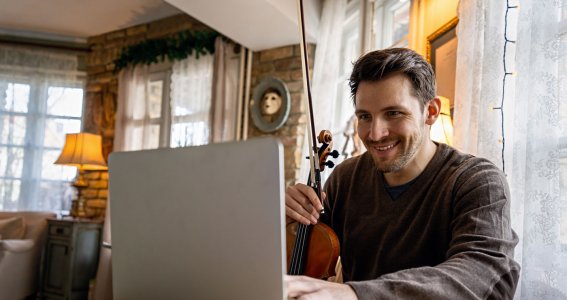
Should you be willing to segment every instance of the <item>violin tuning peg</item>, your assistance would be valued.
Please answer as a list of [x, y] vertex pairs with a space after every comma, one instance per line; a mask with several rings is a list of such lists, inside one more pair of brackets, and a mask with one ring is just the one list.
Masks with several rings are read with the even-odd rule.
[[336, 165], [331, 161], [326, 161], [325, 163], [325, 167], [326, 166], [330, 168], [332, 168]]
[[333, 158], [338, 158], [340, 154], [339, 153], [337, 150], [333, 150], [330, 154]]

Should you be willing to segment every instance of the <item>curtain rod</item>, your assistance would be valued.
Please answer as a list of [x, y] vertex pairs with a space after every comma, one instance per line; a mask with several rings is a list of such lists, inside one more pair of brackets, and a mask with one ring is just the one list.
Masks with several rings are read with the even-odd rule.
[[89, 47], [86, 43], [78, 43], [62, 41], [39, 39], [18, 36], [10, 35], [0, 34], [0, 44], [5, 44], [10, 45], [32, 47], [46, 48], [54, 50], [67, 51], [78, 53], [87, 53], [91, 51]]

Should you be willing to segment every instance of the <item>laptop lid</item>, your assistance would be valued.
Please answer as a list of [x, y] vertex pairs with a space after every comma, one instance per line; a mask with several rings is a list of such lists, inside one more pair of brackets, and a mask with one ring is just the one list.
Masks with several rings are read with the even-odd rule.
[[115, 299], [284, 299], [283, 275], [285, 271], [283, 154], [281, 144], [271, 137], [238, 142], [215, 144], [196, 147], [112, 153], [109, 159], [109, 185], [112, 224], [113, 288]]

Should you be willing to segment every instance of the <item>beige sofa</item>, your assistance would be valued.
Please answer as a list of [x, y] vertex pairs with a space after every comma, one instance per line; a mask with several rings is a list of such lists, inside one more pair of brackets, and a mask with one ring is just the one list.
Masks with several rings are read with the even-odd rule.
[[25, 225], [22, 239], [7, 239], [0, 237], [0, 299], [7, 300], [16, 300], [23, 299], [37, 292], [39, 280], [41, 257], [47, 234], [47, 218], [56, 218], [56, 214], [51, 212], [0, 212], [0, 222], [4, 221], [4, 225], [8, 219], [18, 218], [21, 217]]

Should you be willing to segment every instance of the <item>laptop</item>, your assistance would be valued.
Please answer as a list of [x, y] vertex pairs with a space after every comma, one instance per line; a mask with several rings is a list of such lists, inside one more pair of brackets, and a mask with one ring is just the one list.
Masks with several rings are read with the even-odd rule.
[[109, 160], [109, 190], [111, 202], [113, 285], [114, 299], [262, 299], [285, 299], [283, 277], [285, 271], [283, 146], [272, 137], [251, 140], [194, 147], [111, 153]]

